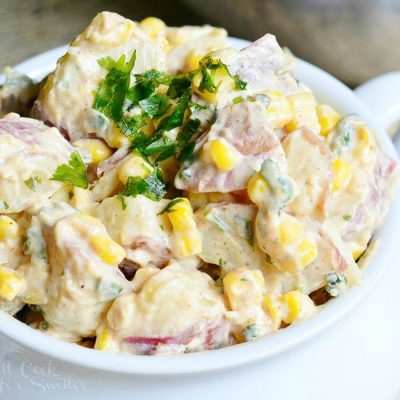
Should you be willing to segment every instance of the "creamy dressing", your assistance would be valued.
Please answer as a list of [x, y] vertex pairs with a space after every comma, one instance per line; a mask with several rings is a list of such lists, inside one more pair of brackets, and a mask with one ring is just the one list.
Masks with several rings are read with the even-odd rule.
[[[33, 110], [36, 120], [9, 113], [0, 122], [0, 308], [11, 315], [28, 313], [27, 323], [48, 334], [76, 343], [93, 339], [97, 350], [138, 354], [170, 354], [206, 350], [254, 340], [313, 316], [318, 310], [315, 293], [331, 298], [362, 282], [361, 267], [370, 256], [371, 239], [385, 217], [394, 185], [396, 163], [383, 154], [369, 128], [356, 116], [341, 116], [326, 105], [319, 105], [310, 90], [294, 77], [294, 61], [280, 48], [273, 35], [268, 34], [240, 52], [228, 47], [226, 30], [208, 26], [172, 28], [152, 17], [137, 23], [113, 13], [103, 12], [75, 39], [41, 89]], [[145, 159], [138, 149], [131, 151], [133, 136], [124, 135], [114, 120], [93, 108], [94, 95], [108, 71], [97, 62], [104, 57], [117, 60], [124, 55], [127, 62], [136, 50], [136, 62], [129, 78], [134, 85], [137, 74], [154, 69], [162, 73], [181, 74], [215, 62], [209, 76], [216, 90], [200, 89], [206, 78], [199, 72], [190, 79], [191, 110], [182, 117], [197, 121], [200, 133], [193, 144], [194, 150], [183, 163], [171, 157], [156, 164], [157, 152]], [[67, 167], [78, 148], [86, 174], [84, 186], [52, 179], [61, 164]], [[166, 143], [177, 143], [182, 127], [178, 124], [163, 132]], [[153, 134], [162, 122], [148, 119], [142, 128], [143, 138]], [[140, 115], [141, 106], [125, 100], [123, 111], [127, 117]], [[163, 180], [162, 195], [157, 198], [154, 191], [161, 173]], [[166, 85], [159, 85], [153, 94], [168, 94]], [[173, 99], [167, 117], [179, 102], [179, 97]]]

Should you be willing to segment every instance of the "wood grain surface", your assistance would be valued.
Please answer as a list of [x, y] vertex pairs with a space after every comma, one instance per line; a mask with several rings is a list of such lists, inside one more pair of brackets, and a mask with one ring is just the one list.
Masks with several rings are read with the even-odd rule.
[[6, 66], [13, 65], [41, 52], [69, 42], [81, 31], [98, 12], [103, 10], [114, 11], [135, 20], [139, 20], [150, 15], [158, 16], [173, 25], [179, 25], [190, 23], [195, 24], [206, 23], [200, 18], [187, 6], [183, 5], [180, 1], [170, 0], [166, 1], [162, 0], [157, 1], [153, 0], [0, 0], [0, 70]]
[[400, 0], [0, 0], [0, 69], [8, 65], [12, 65], [41, 52], [68, 42], [88, 24], [98, 11], [104, 10], [115, 11], [134, 20], [139, 20], [149, 15], [159, 16], [171, 25], [196, 24], [209, 23], [224, 27], [234, 36], [253, 40], [267, 32], [275, 33], [281, 45], [289, 46], [295, 54], [323, 68], [351, 86], [355, 86], [368, 79], [385, 72], [400, 69]]

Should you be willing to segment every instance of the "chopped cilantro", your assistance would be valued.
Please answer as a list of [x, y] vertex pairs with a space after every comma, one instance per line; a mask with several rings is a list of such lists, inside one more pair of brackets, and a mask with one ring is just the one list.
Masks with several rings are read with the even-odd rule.
[[159, 93], [153, 93], [148, 97], [139, 101], [138, 103], [143, 110], [145, 114], [151, 118], [156, 118], [162, 116], [167, 110], [169, 106], [168, 99], [167, 97]]
[[208, 108], [207, 106], [196, 102], [190, 101], [189, 102], [189, 106], [192, 112], [195, 111], [204, 110]]
[[120, 128], [124, 135], [128, 136], [132, 136], [134, 137], [139, 135], [140, 133], [140, 129], [144, 126], [146, 125], [146, 120], [144, 115], [142, 114], [129, 118], [124, 118], [117, 122], [117, 126]]
[[[109, 118], [120, 128], [123, 134], [131, 138], [131, 150], [135, 149], [145, 156], [156, 155], [155, 160], [160, 161], [173, 157], [181, 163], [191, 157], [194, 151], [196, 141], [201, 132], [199, 120], [189, 118], [194, 111], [207, 109], [207, 106], [191, 100], [193, 79], [197, 74], [201, 74], [200, 90], [214, 92], [218, 89], [214, 79], [217, 70], [222, 69], [234, 80], [236, 89], [245, 89], [246, 83], [236, 76], [231, 75], [226, 65], [220, 60], [214, 60], [210, 58], [200, 62], [199, 69], [185, 74], [171, 75], [165, 72], [152, 69], [136, 75], [134, 81], [131, 86], [131, 74], [135, 64], [136, 52], [134, 52], [129, 60], [123, 55], [117, 60], [107, 57], [98, 60], [99, 65], [108, 71], [95, 94], [93, 108], [103, 114], [105, 119]], [[158, 128], [152, 135], [145, 134], [142, 129], [151, 123]], [[165, 133], [179, 127], [178, 131], [174, 138], [168, 137]], [[169, 86], [165, 94], [161, 93], [156, 89], [161, 85]], [[128, 113], [133, 109], [142, 111], [134, 115]]]
[[351, 221], [352, 218], [351, 215], [347, 214], [343, 215], [342, 218], [346, 221]]
[[181, 97], [176, 104], [173, 111], [169, 116], [164, 118], [160, 123], [158, 131], [169, 131], [173, 129], [182, 125], [184, 120], [185, 112], [189, 102], [190, 92], [190, 88], [184, 91]]
[[168, 213], [176, 211], [173, 208], [175, 205], [184, 201], [182, 198], [177, 198], [169, 202], [166, 206], [162, 211], [157, 214], [159, 215], [163, 215], [161, 214]]
[[201, 79], [200, 83], [198, 87], [201, 92], [205, 92], [203, 91], [206, 90], [211, 93], [215, 93], [217, 91], [218, 87], [215, 82], [215, 71], [218, 69], [222, 69], [234, 80], [235, 89], [240, 90], [245, 90], [248, 84], [237, 75], [232, 75], [229, 70], [226, 64], [224, 64], [220, 59], [213, 60], [210, 58], [204, 61], [200, 61], [199, 65], [200, 67]]
[[211, 93], [215, 93], [217, 91], [217, 87], [214, 82], [214, 73], [209, 71], [207, 66], [202, 62], [199, 63], [200, 67], [201, 79], [198, 89], [203, 93], [205, 89], [206, 90]]
[[135, 64], [136, 56], [136, 51], [134, 51], [128, 63], [124, 54], [115, 62], [109, 57], [98, 60], [99, 65], [108, 70], [109, 72], [100, 84], [100, 85], [94, 99], [93, 108], [101, 112], [107, 116], [117, 122], [121, 120], [124, 102], [130, 85], [130, 74]]
[[33, 191], [36, 192], [39, 190], [39, 187], [42, 182], [41, 178], [39, 177], [34, 176], [24, 181], [24, 182], [27, 187]]
[[152, 142], [148, 145], [146, 147], [143, 151], [143, 154], [147, 156], [157, 153], [164, 152], [169, 152], [169, 150], [173, 149], [173, 153], [171, 154], [174, 154], [175, 150], [175, 145], [173, 141], [167, 137], [164, 136]]
[[235, 88], [239, 90], [245, 90], [247, 86], [247, 82], [244, 81], [240, 79], [238, 75], [235, 75], [231, 78], [233, 78], [235, 84]]
[[130, 196], [135, 197], [140, 194], [145, 196], [154, 201], [158, 201], [166, 194], [166, 190], [165, 185], [160, 175], [161, 175], [160, 170], [155, 171], [146, 178], [136, 177], [129, 177], [124, 189], [120, 194], [122, 196]]
[[127, 206], [126, 201], [124, 196], [120, 193], [121, 194], [118, 194], [117, 198], [120, 200], [121, 204], [123, 210], [125, 210]]
[[68, 183], [81, 188], [87, 189], [88, 185], [88, 179], [86, 167], [78, 151], [74, 151], [71, 155], [70, 159], [68, 164], [62, 164], [58, 166], [56, 170], [51, 179], [54, 180], [63, 182]]
[[182, 163], [189, 159], [193, 154], [196, 144], [195, 142], [190, 142], [192, 143], [189, 143], [184, 147], [179, 155], [178, 160], [181, 164]]
[[173, 77], [169, 85], [168, 92], [167, 90], [167, 95], [173, 98], [181, 97], [183, 95], [185, 91], [191, 87], [191, 81], [190, 77], [183, 75], [178, 75], [174, 77]]
[[233, 104], [237, 104], [243, 101], [243, 97], [242, 96], [238, 96], [234, 98], [233, 98], [232, 102]]

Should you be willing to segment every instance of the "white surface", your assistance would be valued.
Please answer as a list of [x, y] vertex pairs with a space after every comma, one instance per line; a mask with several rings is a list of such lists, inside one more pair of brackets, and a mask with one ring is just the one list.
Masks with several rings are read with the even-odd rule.
[[120, 399], [173, 400], [177, 399], [194, 400], [234, 399], [297, 400], [394, 400], [400, 392], [400, 329], [399, 316], [400, 294], [399, 288], [400, 276], [400, 263], [394, 260], [383, 279], [364, 301], [336, 325], [307, 343], [268, 361], [222, 373], [177, 379], [162, 378], [156, 383], [143, 377], [119, 377], [113, 374], [78, 371], [72, 367], [65, 371], [56, 362], [37, 360], [26, 353], [17, 353], [8, 346], [0, 346], [0, 399], [20, 400], [53, 400], [56, 394], [57, 400], [79, 398], [101, 400], [111, 398]]
[[365, 83], [357, 88], [357, 94], [369, 108], [379, 114], [379, 118], [384, 128], [393, 132], [398, 129], [399, 125], [400, 107], [400, 72], [393, 72], [375, 78]]
[[[26, 399], [29, 394], [30, 399], [53, 399], [56, 391], [58, 400], [83, 397], [101, 399], [124, 394], [133, 399], [198, 399], [202, 398], [211, 399], [225, 397], [236, 399], [246, 399], [256, 395], [271, 399], [372, 399], [393, 399], [399, 390], [400, 374], [400, 327], [398, 306], [400, 302], [400, 292], [397, 288], [400, 277], [400, 263], [393, 260], [387, 273], [379, 284], [358, 307], [323, 333], [306, 343], [268, 360], [229, 371], [193, 377], [159, 378], [156, 382], [153, 378], [126, 376], [90, 371], [38, 356], [26, 350], [22, 351], [10, 342], [4, 341], [0, 348], [0, 399]], [[49, 67], [49, 60], [54, 61], [54, 51], [22, 65], [20, 69], [37, 77], [44, 74]], [[340, 109], [344, 99], [337, 95], [333, 105]], [[340, 301], [328, 308], [341, 314]], [[304, 63], [299, 66], [308, 69], [312, 74], [313, 68]], [[369, 266], [379, 268], [379, 262]], [[376, 276], [380, 275], [379, 270], [374, 272]], [[220, 353], [219, 357], [224, 357], [226, 353]]]

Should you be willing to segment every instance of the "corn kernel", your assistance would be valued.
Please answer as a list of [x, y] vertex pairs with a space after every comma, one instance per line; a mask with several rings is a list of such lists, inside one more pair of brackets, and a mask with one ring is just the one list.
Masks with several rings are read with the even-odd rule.
[[352, 256], [354, 260], [358, 260], [363, 253], [365, 252], [366, 248], [360, 246], [360, 247], [352, 252]]
[[316, 111], [316, 102], [314, 97], [312, 93], [308, 92], [301, 93], [292, 95], [287, 98], [291, 106], [293, 113], [293, 117], [290, 122], [285, 125], [285, 129], [289, 132], [292, 132], [302, 127], [302, 126], [306, 126], [313, 130], [317, 129], [317, 127], [319, 131], [319, 125], [317, 116]]
[[183, 233], [191, 229], [195, 226], [193, 211], [189, 202], [187, 198], [181, 198], [181, 201], [176, 203], [168, 214], [169, 219], [172, 225], [175, 232]]
[[17, 236], [18, 232], [18, 224], [12, 219], [6, 216], [0, 216], [0, 241], [4, 241], [8, 238], [14, 238]]
[[12, 301], [16, 296], [20, 294], [24, 286], [24, 282], [17, 271], [4, 267], [0, 267], [0, 297], [6, 301]]
[[235, 310], [250, 304], [260, 304], [262, 300], [262, 296], [264, 289], [265, 281], [262, 272], [259, 270], [252, 270], [242, 267], [229, 272], [223, 279], [224, 291], [227, 296], [232, 309]]
[[316, 108], [319, 123], [321, 128], [320, 133], [323, 136], [327, 136], [331, 130], [333, 130], [341, 118], [340, 114], [337, 113], [331, 106], [323, 104], [318, 104]]
[[310, 264], [317, 258], [318, 254], [318, 249], [315, 243], [308, 239], [304, 239], [299, 245], [297, 248], [299, 255], [300, 263], [303, 269], [304, 268]]
[[202, 251], [202, 242], [201, 238], [199, 234], [178, 234], [176, 237], [176, 247], [174, 253], [178, 258], [182, 258], [198, 254]]
[[75, 141], [72, 146], [76, 147], [81, 148], [85, 150], [90, 154], [91, 158], [91, 163], [96, 164], [100, 163], [108, 158], [112, 155], [112, 150], [102, 141], [98, 139], [80, 139], [82, 140]]
[[91, 194], [89, 190], [77, 187], [73, 187], [73, 197], [71, 203], [72, 206], [79, 209], [79, 210], [83, 210], [88, 204], [90, 199], [90, 194]]
[[257, 205], [261, 203], [267, 194], [270, 190], [270, 187], [266, 180], [258, 173], [255, 173], [250, 179], [248, 183], [247, 188], [248, 195], [252, 202]]
[[175, 255], [178, 257], [186, 257], [191, 255], [200, 254], [202, 247], [202, 243], [200, 234], [197, 229], [196, 223], [194, 217], [192, 208], [188, 199], [184, 198], [180, 198], [180, 201], [176, 203], [168, 213], [168, 218], [172, 225], [175, 235]]
[[124, 248], [114, 241], [105, 235], [101, 234], [96, 234], [91, 236], [90, 240], [91, 244], [100, 257], [105, 263], [110, 264], [119, 264], [125, 257], [125, 252]]
[[279, 226], [279, 240], [282, 245], [292, 245], [298, 242], [301, 238], [303, 234], [303, 228], [301, 223], [294, 218], [291, 218], [282, 222]]
[[352, 171], [351, 167], [348, 163], [344, 161], [336, 158], [333, 162], [333, 175], [332, 188], [334, 192], [335, 192], [347, 186], [352, 176]]
[[148, 17], [144, 19], [139, 23], [140, 28], [150, 36], [150, 38], [155, 39], [160, 35], [164, 34], [166, 30], [166, 26], [164, 22], [160, 19], [155, 17]]
[[210, 145], [210, 155], [212, 160], [219, 170], [226, 172], [230, 171], [237, 166], [240, 161], [241, 157], [240, 153], [231, 145], [224, 139], [217, 139], [212, 141]]
[[116, 127], [113, 127], [112, 133], [105, 139], [108, 145], [113, 148], [119, 148], [129, 144], [130, 140], [127, 136], [123, 134], [119, 128], [115, 126]]
[[151, 171], [151, 165], [142, 157], [136, 153], [131, 153], [123, 162], [118, 169], [118, 177], [121, 182], [125, 185], [127, 182], [129, 177], [141, 177], [143, 178], [149, 175]]
[[278, 329], [281, 323], [280, 311], [279, 304], [278, 302], [268, 295], [265, 295], [262, 301], [262, 307], [266, 313], [270, 316], [273, 323], [273, 327], [274, 329]]
[[363, 147], [367, 147], [370, 145], [371, 141], [371, 134], [368, 128], [364, 125], [363, 125], [358, 129], [357, 134], [358, 132], [358, 138], [361, 143]]
[[274, 129], [281, 129], [292, 120], [293, 116], [293, 112], [290, 104], [287, 98], [278, 91], [269, 91], [264, 94], [269, 98], [270, 102], [266, 110], [267, 119], [270, 126]]
[[185, 69], [188, 71], [192, 71], [198, 68], [199, 67], [199, 63], [203, 56], [203, 55], [195, 51], [191, 51], [187, 57], [186, 56], [186, 60]]
[[306, 318], [306, 317], [311, 315], [314, 311], [315, 307], [311, 299], [306, 295], [297, 290], [295, 290], [287, 293], [278, 300], [283, 303], [287, 308], [287, 312], [283, 319], [285, 323], [290, 324], [297, 320]]
[[98, 350], [106, 351], [110, 349], [110, 340], [111, 336], [109, 330], [103, 327], [97, 335], [95, 343], [94, 348]]

